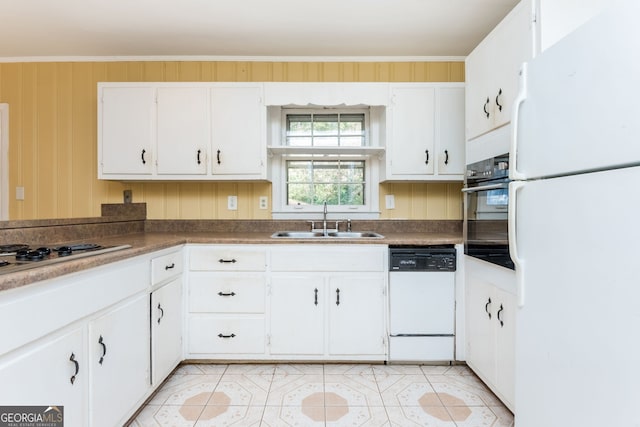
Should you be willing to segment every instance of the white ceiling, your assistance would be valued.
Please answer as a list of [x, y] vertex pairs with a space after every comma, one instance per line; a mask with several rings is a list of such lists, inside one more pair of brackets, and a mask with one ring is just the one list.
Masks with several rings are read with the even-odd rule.
[[158, 57], [162, 56], [315, 57], [441, 57], [466, 56], [491, 29], [510, 11], [519, 0], [218, 0], [0, 0], [0, 59], [42, 57]]

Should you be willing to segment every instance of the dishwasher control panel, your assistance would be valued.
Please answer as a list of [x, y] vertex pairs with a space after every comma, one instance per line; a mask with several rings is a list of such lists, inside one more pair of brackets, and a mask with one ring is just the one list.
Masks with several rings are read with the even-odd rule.
[[453, 246], [447, 245], [443, 246], [439, 245], [437, 246], [413, 247], [390, 247], [389, 252], [389, 258], [390, 271], [440, 271], [449, 272], [456, 271], [456, 250]]

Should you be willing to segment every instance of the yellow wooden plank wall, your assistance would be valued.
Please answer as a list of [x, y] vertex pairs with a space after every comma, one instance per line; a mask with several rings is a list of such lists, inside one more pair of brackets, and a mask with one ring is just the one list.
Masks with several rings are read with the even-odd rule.
[[[270, 218], [270, 210], [258, 210], [259, 196], [271, 196], [271, 184], [263, 182], [195, 183], [130, 183], [99, 181], [97, 175], [97, 83], [101, 81], [268, 81], [407, 82], [464, 82], [464, 62], [168, 62], [135, 61], [129, 62], [86, 62], [0, 63], [0, 102], [9, 104], [10, 117], [9, 166], [9, 182], [10, 192], [9, 215], [11, 220], [100, 216], [100, 203], [121, 203], [123, 190], [132, 189], [134, 202], [147, 202], [148, 217], [154, 219], [257, 219]], [[380, 185], [380, 198], [384, 203], [384, 194], [395, 194], [396, 210], [382, 210], [382, 218], [439, 219], [462, 219], [460, 184], [394, 184]], [[227, 195], [238, 195], [238, 211], [226, 210]], [[25, 201], [17, 201], [13, 198], [16, 187], [25, 187]]]

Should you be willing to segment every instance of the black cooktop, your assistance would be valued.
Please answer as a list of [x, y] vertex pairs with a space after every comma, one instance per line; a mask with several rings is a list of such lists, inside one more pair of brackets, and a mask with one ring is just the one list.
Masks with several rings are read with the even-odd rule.
[[0, 274], [4, 274], [8, 273], [37, 267], [50, 264], [73, 260], [79, 258], [130, 248], [130, 245], [110, 246], [105, 246], [93, 243], [72, 243], [68, 244], [53, 246], [32, 246], [24, 244], [12, 244], [0, 245]]

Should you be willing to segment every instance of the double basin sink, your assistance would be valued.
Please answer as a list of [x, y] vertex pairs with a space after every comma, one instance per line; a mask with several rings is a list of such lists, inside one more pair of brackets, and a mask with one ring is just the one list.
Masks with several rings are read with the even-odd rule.
[[373, 232], [329, 231], [326, 234], [322, 231], [279, 231], [271, 235], [272, 238], [308, 239], [338, 239], [343, 238], [356, 239], [360, 239], [364, 238], [369, 239], [380, 239], [385, 237], [383, 235]]

